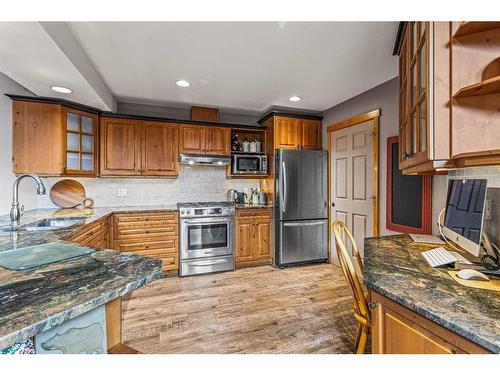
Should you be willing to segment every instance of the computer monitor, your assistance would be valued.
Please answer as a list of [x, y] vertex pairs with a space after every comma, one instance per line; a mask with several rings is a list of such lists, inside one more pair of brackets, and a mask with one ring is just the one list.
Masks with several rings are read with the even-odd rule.
[[458, 179], [449, 181], [448, 188], [445, 218], [444, 221], [443, 234], [450, 240], [454, 242], [467, 251], [475, 257], [479, 257], [480, 254], [483, 222], [484, 216], [487, 179]]

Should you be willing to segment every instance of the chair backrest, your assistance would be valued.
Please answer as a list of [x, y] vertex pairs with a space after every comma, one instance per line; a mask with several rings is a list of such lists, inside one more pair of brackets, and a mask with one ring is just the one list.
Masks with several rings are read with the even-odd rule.
[[367, 300], [350, 255], [348, 249], [346, 239], [348, 240], [351, 246], [353, 255], [357, 261], [359, 267], [362, 273], [364, 272], [364, 268], [362, 260], [353, 236], [345, 224], [337, 219], [332, 225], [335, 238], [337, 253], [340, 265], [343, 271], [345, 277], [351, 289], [355, 302], [355, 312], [367, 321], [367, 323], [370, 323], [370, 313]]

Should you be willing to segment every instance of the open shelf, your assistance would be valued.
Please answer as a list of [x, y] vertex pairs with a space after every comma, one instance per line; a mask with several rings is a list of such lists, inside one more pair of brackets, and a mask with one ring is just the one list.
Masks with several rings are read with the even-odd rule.
[[455, 38], [459, 38], [465, 36], [477, 33], [491, 30], [495, 29], [500, 28], [500, 22], [462, 22], [457, 30], [454, 35]]
[[489, 94], [500, 93], [500, 76], [494, 77], [476, 84], [465, 87], [459, 90], [454, 96], [454, 98], [460, 98], [485, 95]]

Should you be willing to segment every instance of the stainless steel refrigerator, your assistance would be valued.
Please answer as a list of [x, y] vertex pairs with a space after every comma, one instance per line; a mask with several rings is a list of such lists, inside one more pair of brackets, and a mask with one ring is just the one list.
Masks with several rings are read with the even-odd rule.
[[308, 263], [326, 261], [328, 256], [328, 213], [327, 172], [327, 151], [277, 150], [276, 154], [275, 183], [276, 198], [275, 215], [275, 229], [276, 233], [275, 250], [276, 265], [280, 267]]

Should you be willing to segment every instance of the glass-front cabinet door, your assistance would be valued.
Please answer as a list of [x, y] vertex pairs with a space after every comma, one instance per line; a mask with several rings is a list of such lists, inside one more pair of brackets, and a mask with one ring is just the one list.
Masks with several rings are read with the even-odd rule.
[[428, 157], [428, 102], [427, 89], [429, 77], [428, 67], [429, 35], [429, 22], [408, 22], [403, 43], [401, 48], [399, 61], [400, 67], [400, 139], [400, 170], [424, 162]]
[[96, 163], [97, 147], [97, 116], [95, 115], [71, 109], [64, 109], [63, 114], [65, 125], [65, 174], [70, 175], [84, 175], [95, 176], [97, 169]]

